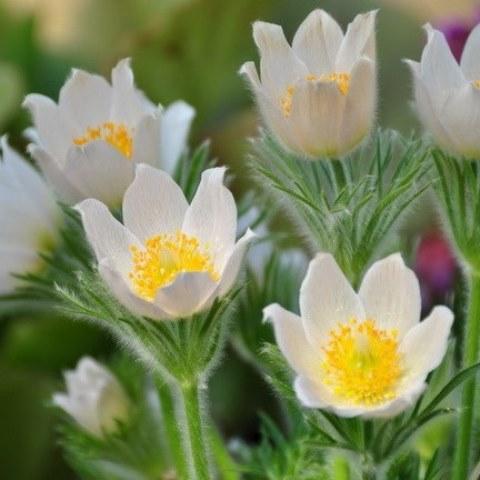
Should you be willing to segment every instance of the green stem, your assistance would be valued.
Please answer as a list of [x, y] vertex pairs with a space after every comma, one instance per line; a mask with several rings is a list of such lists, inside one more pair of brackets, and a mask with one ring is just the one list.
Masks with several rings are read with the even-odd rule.
[[222, 480], [240, 480], [239, 468], [232, 459], [224, 443], [223, 439], [217, 430], [213, 426], [208, 430], [210, 444], [212, 448], [212, 452], [219, 475]]
[[[454, 459], [452, 480], [466, 480], [469, 469], [471, 450], [471, 442], [473, 422], [476, 379], [473, 377], [465, 383], [463, 389], [461, 406]], [[463, 368], [467, 368], [477, 362], [480, 337], [480, 275], [472, 271], [469, 280], [469, 305], [465, 331], [464, 349]]]
[[182, 435], [179, 421], [178, 421], [175, 408], [176, 397], [172, 386], [167, 384], [163, 382], [158, 388], [161, 404], [163, 421], [174, 466], [179, 480], [188, 480], [189, 476], [187, 456], [185, 454], [182, 443]]
[[188, 445], [188, 453], [192, 461], [191, 466], [193, 470], [193, 479], [198, 480], [210, 480], [208, 457], [202, 419], [202, 413], [200, 401], [200, 394], [197, 381], [191, 383], [183, 384], [180, 388], [183, 399], [183, 403], [186, 423], [185, 440], [185, 444]]

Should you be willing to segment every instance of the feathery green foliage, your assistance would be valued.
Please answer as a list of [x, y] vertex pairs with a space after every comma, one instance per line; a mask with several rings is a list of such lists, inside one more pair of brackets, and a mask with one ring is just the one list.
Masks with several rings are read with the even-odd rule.
[[313, 251], [328, 251], [334, 255], [339, 265], [353, 283], [357, 284], [365, 268], [383, 252], [390, 249], [402, 217], [414, 203], [430, 187], [429, 174], [432, 166], [422, 141], [411, 138], [405, 139], [397, 132], [380, 130], [358, 150], [341, 160], [329, 159], [310, 161], [285, 152], [272, 137], [264, 133], [259, 139], [253, 141], [253, 152], [250, 164], [263, 185], [269, 187], [300, 228], [300, 233], [305, 236]]

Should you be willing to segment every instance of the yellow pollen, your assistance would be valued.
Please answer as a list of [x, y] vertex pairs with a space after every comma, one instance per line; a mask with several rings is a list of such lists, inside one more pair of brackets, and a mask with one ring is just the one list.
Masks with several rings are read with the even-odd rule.
[[350, 84], [350, 75], [347, 73], [331, 73], [329, 74], [323, 74], [319, 76], [311, 75], [307, 76], [307, 80], [312, 81], [318, 81], [328, 83], [335, 82], [339, 91], [343, 96], [347, 95], [349, 90]]
[[281, 99], [281, 106], [284, 116], [286, 117], [290, 116], [292, 110], [293, 98], [295, 87], [291, 85], [292, 86], [288, 86], [286, 91], [284, 95]]
[[179, 231], [175, 233], [158, 235], [145, 240], [145, 249], [140, 249], [133, 245], [129, 246], [133, 262], [133, 268], [129, 275], [130, 279], [137, 294], [146, 300], [153, 301], [159, 289], [175, 280], [180, 273], [189, 272], [207, 272], [214, 281], [219, 281], [219, 275], [215, 270], [211, 257], [206, 248], [203, 248], [198, 239]]
[[[316, 75], [311, 74], [304, 78], [308, 81], [316, 81], [328, 83], [335, 82], [339, 91], [344, 96], [348, 94], [350, 83], [350, 75], [347, 73], [332, 73], [328, 74]], [[281, 108], [284, 116], [287, 117], [291, 115], [293, 104], [293, 96], [295, 89], [294, 85], [289, 85], [280, 100]]]
[[472, 83], [475, 88], [480, 89], [480, 80], [474, 80]]
[[401, 361], [397, 340], [398, 332], [394, 330], [380, 330], [373, 319], [359, 323], [353, 318], [350, 322], [338, 325], [335, 329], [331, 330], [328, 344], [324, 349], [324, 357], [321, 368], [325, 385], [341, 400], [357, 405], [371, 406], [380, 404], [393, 399], [397, 394], [396, 389], [402, 374]]
[[128, 158], [131, 158], [133, 151], [133, 139], [131, 130], [123, 124], [119, 124], [112, 122], [106, 122], [97, 127], [88, 127], [84, 135], [73, 139], [73, 143], [78, 146], [83, 146], [94, 140], [104, 140], [119, 151], [122, 154]]

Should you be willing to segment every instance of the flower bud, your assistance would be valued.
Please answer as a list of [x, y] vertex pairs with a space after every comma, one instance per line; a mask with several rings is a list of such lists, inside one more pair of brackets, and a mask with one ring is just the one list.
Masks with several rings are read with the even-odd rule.
[[76, 370], [65, 372], [65, 380], [67, 389], [67, 393], [56, 393], [53, 397], [53, 403], [61, 408], [66, 412], [83, 428], [92, 434], [99, 437], [106, 433], [116, 431], [117, 422], [126, 420], [128, 416], [129, 400], [122, 386], [109, 370], [89, 357], [84, 357], [78, 362]]

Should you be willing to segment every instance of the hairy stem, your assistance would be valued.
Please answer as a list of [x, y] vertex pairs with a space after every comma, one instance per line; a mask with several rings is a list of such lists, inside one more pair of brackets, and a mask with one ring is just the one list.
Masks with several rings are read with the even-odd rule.
[[[452, 480], [466, 480], [469, 469], [471, 450], [471, 442], [474, 410], [476, 379], [473, 377], [465, 383], [463, 390], [455, 450]], [[463, 368], [467, 368], [477, 362], [480, 337], [480, 275], [472, 271], [469, 280], [469, 303], [466, 327], [465, 332], [464, 349]]]
[[182, 432], [180, 427], [181, 423], [177, 417], [175, 409], [175, 403], [176, 399], [174, 389], [175, 387], [163, 382], [159, 387], [159, 392], [162, 410], [164, 425], [168, 440], [168, 444], [177, 475], [180, 480], [189, 480], [188, 458], [185, 454], [182, 442]]
[[193, 382], [181, 385], [180, 389], [182, 396], [186, 424], [184, 444], [188, 447], [186, 454], [190, 456], [193, 479], [198, 480], [210, 480], [209, 466], [205, 432], [204, 433], [201, 404], [201, 395], [197, 382]]

